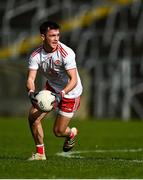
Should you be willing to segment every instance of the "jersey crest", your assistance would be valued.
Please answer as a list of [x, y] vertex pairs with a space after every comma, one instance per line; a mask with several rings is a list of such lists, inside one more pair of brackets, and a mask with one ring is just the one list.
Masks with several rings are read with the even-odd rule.
[[57, 66], [61, 66], [62, 64], [63, 63], [59, 60], [55, 60], [54, 64]]

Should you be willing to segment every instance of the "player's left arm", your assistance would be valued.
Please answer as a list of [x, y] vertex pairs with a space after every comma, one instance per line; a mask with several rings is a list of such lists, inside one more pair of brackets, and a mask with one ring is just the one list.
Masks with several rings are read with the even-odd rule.
[[56, 102], [60, 103], [61, 100], [64, 96], [66, 94], [72, 90], [77, 84], [77, 75], [76, 68], [71, 69], [67, 70], [67, 73], [69, 77], [69, 81], [65, 88], [60, 92], [56, 94], [54, 92], [53, 95], [55, 95], [56, 99]]
[[74, 88], [77, 84], [77, 71], [76, 73], [77, 69], [75, 68], [67, 70], [67, 73], [69, 77], [69, 81], [65, 88], [63, 90], [65, 93], [66, 94], [72, 90], [73, 88], [74, 90]]

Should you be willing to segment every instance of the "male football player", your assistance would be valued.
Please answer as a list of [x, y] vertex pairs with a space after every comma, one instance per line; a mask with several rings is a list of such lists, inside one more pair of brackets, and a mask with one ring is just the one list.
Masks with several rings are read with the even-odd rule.
[[50, 21], [46, 21], [40, 25], [40, 32], [42, 41], [42, 45], [33, 52], [30, 57], [29, 60], [27, 83], [26, 86], [28, 91], [28, 95], [32, 104], [29, 114], [28, 118], [30, 127], [34, 140], [36, 148], [36, 153], [32, 155], [32, 157], [28, 160], [46, 160], [44, 144], [43, 138], [44, 136], [43, 130], [41, 122], [44, 117], [49, 113], [40, 111], [37, 107], [37, 101], [35, 97], [36, 88], [35, 87], [35, 81], [38, 70], [45, 76], [47, 80], [46, 82], [45, 89], [52, 91], [56, 98], [56, 103], [58, 108], [58, 112], [55, 121], [53, 129], [54, 133], [57, 137], [65, 137], [65, 139], [63, 147], [63, 151], [68, 152], [75, 144], [75, 138], [78, 131], [76, 127], [70, 128], [69, 125], [70, 121], [80, 104], [80, 97], [82, 93], [82, 86], [81, 81], [79, 76], [75, 59], [75, 54], [73, 50], [69, 47], [59, 41], [60, 33], [60, 28], [58, 24], [54, 22]]

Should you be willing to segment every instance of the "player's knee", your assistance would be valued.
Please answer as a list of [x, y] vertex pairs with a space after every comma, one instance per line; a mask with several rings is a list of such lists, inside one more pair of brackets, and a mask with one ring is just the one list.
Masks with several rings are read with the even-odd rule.
[[63, 130], [59, 128], [55, 128], [54, 131], [55, 136], [60, 137], [64, 135], [64, 131]]
[[39, 118], [37, 109], [36, 112], [34, 108], [32, 108], [29, 113], [28, 120], [31, 126], [32, 125], [37, 125], [39, 122]]
[[30, 126], [38, 127], [37, 126], [39, 125], [39, 121], [31, 117], [32, 118], [28, 118]]
[[34, 116], [35, 115], [31, 113], [31, 115], [30, 113], [28, 119], [30, 126], [38, 127], [36, 126], [38, 126], [40, 122], [39, 118]]

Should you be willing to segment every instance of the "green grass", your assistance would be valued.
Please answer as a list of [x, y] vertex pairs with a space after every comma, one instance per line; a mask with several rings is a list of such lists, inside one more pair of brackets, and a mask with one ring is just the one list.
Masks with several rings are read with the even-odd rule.
[[[45, 161], [28, 162], [27, 160], [35, 149], [26, 118], [0, 118], [0, 178], [8, 178], [12, 179], [23, 178], [37, 178], [35, 179], [44, 178], [61, 178], [59, 179], [68, 178], [84, 179], [95, 178], [129, 178], [136, 178], [140, 179], [143, 178], [143, 122], [136, 121], [124, 122], [116, 120], [101, 120], [95, 121], [91, 120], [89, 121], [73, 120], [71, 124], [78, 127], [79, 131], [78, 141], [75, 148], [71, 152], [72, 157], [63, 157], [56, 154], [62, 152], [63, 139], [54, 136], [52, 130], [53, 121], [51, 120], [45, 119], [43, 123], [45, 134], [45, 140], [46, 152], [48, 159]], [[81, 151], [77, 155], [76, 151]]]

